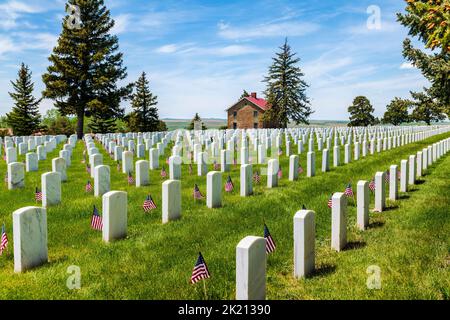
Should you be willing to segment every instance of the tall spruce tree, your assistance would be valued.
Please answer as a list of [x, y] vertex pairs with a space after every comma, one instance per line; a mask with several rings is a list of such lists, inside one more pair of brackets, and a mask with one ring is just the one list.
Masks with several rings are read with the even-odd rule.
[[18, 78], [15, 82], [11, 81], [14, 91], [9, 93], [9, 94], [14, 101], [14, 106], [11, 112], [6, 114], [6, 123], [12, 128], [15, 135], [30, 135], [35, 132], [40, 128], [40, 123], [39, 104], [42, 99], [36, 99], [33, 95], [34, 85], [31, 79], [32, 74], [28, 67], [23, 62], [18, 72]]
[[155, 107], [157, 104], [157, 96], [152, 94], [149, 88], [149, 82], [146, 77], [146, 73], [144, 71], [135, 84], [136, 91], [132, 97], [132, 106], [134, 113], [136, 117], [138, 130], [142, 132], [146, 132], [157, 131], [159, 123], [158, 109]]
[[273, 63], [269, 68], [268, 74], [263, 81], [267, 84], [265, 92], [266, 99], [270, 107], [270, 109], [264, 113], [264, 120], [267, 126], [285, 128], [290, 120], [294, 121], [296, 124], [303, 123], [308, 124], [308, 118], [314, 112], [311, 110], [309, 98], [305, 95], [308, 84], [303, 80], [304, 74], [297, 65], [301, 59], [296, 57], [297, 53], [293, 53], [286, 38], [284, 45], [280, 47], [280, 52], [276, 53], [276, 57], [272, 58]]
[[354, 100], [352, 105], [348, 107], [348, 111], [350, 114], [349, 122], [348, 126], [366, 126], [373, 125], [377, 122], [373, 115], [374, 109], [369, 100], [364, 96], [357, 96]]
[[431, 1], [425, 0], [406, 0], [406, 13], [402, 14], [398, 12], [398, 19], [402, 25], [409, 28], [409, 35], [415, 37], [424, 42], [425, 46], [434, 52], [428, 53], [412, 46], [412, 42], [409, 38], [405, 39], [403, 45], [403, 56], [421, 71], [424, 76], [430, 81], [431, 86], [423, 92], [427, 94], [434, 100], [437, 99], [443, 106], [445, 112], [450, 118], [450, 10], [450, 4], [448, 0]]
[[[111, 18], [103, 0], [69, 0], [67, 4], [78, 6], [80, 14], [79, 18], [70, 14], [63, 19], [62, 29], [57, 45], [48, 59], [51, 63], [43, 77], [46, 88], [43, 93], [44, 97], [55, 100], [55, 105], [62, 115], [77, 115], [77, 135], [80, 140], [83, 136], [84, 116], [91, 117], [90, 129], [96, 132], [106, 132], [115, 130], [115, 120], [123, 116], [123, 109], [119, 106], [122, 99], [128, 97], [131, 91], [131, 86], [118, 87], [117, 82], [124, 79], [127, 75], [126, 68], [122, 66], [122, 53], [118, 52], [118, 37], [109, 34], [115, 23]], [[80, 20], [81, 24], [77, 25]]]
[[187, 130], [194, 130], [196, 121], [197, 122], [199, 122], [201, 121], [202, 126], [202, 130], [207, 130], [207, 127], [206, 127], [198, 113], [196, 113], [194, 117], [191, 121], [187, 128]]
[[391, 124], [396, 126], [410, 121], [410, 118], [407, 110], [411, 107], [412, 103], [411, 101], [403, 99], [396, 97], [390, 103], [387, 107], [383, 117], [382, 122], [386, 124]]

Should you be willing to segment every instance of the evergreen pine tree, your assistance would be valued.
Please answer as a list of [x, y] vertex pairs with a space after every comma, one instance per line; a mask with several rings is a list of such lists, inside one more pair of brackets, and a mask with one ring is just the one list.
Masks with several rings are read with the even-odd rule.
[[348, 107], [348, 111], [350, 114], [350, 121], [348, 126], [367, 126], [375, 124], [375, 118], [373, 115], [374, 109], [370, 102], [366, 97], [362, 96], [357, 96], [354, 100], [352, 105]]
[[412, 102], [408, 100], [403, 99], [396, 97], [390, 103], [387, 107], [386, 111], [383, 117], [382, 122], [386, 124], [391, 124], [396, 126], [410, 121], [410, 116], [409, 118], [408, 110], [411, 106]]
[[268, 83], [265, 92], [266, 99], [271, 108], [264, 113], [264, 120], [267, 126], [276, 127], [286, 127], [290, 119], [297, 124], [302, 123], [308, 124], [308, 119], [312, 112], [309, 100], [305, 92], [308, 85], [303, 79], [304, 75], [300, 68], [296, 65], [300, 62], [300, 59], [295, 57], [297, 53], [292, 53], [291, 49], [286, 39], [284, 45], [280, 47], [280, 50], [273, 59], [273, 64], [269, 67], [268, 76], [262, 81]]
[[135, 84], [136, 90], [132, 97], [132, 108], [134, 109], [134, 113], [137, 119], [137, 127], [140, 132], [146, 132], [157, 131], [159, 123], [158, 109], [155, 107], [157, 104], [157, 97], [152, 94], [149, 89], [149, 83], [146, 77], [146, 73], [144, 71]]
[[122, 99], [128, 97], [131, 91], [131, 86], [119, 87], [116, 83], [127, 76], [126, 68], [122, 66], [122, 53], [118, 52], [118, 37], [109, 34], [115, 22], [110, 18], [110, 12], [106, 8], [103, 0], [69, 0], [67, 4], [78, 6], [80, 11], [81, 26], [71, 24], [79, 18], [68, 15], [64, 20], [61, 33], [57, 44], [49, 58], [51, 64], [43, 78], [46, 88], [43, 93], [44, 97], [55, 100], [55, 105], [62, 115], [77, 115], [77, 135], [80, 140], [83, 136], [84, 116], [92, 117], [90, 127], [94, 132], [106, 132], [115, 130], [115, 120], [123, 116], [123, 111], [120, 105]]
[[15, 104], [11, 112], [6, 114], [6, 123], [12, 128], [15, 135], [30, 135], [40, 128], [40, 123], [39, 104], [42, 99], [36, 99], [33, 95], [34, 85], [31, 80], [32, 73], [26, 65], [23, 62], [18, 73], [18, 78], [15, 82], [11, 81], [14, 91], [9, 93]]
[[[195, 123], [203, 120], [202, 119], [197, 112], [194, 117], [191, 121], [187, 128], [187, 130], [194, 130], [195, 127]], [[202, 121], [202, 129], [203, 130], [207, 130], [207, 128]]]
[[242, 95], [241, 95], [239, 100], [240, 100], [246, 97], [248, 97], [251, 95], [245, 90], [244, 89]]

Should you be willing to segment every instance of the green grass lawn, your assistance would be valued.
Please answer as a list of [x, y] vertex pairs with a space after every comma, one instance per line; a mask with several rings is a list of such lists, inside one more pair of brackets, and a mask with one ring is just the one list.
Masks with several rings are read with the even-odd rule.
[[[165, 225], [161, 224], [161, 179], [159, 171], [150, 171], [151, 185], [143, 188], [127, 186], [126, 175], [117, 171], [115, 162], [104, 153], [104, 163], [110, 165], [112, 190], [128, 191], [128, 235], [126, 239], [108, 244], [102, 242], [101, 233], [89, 228], [93, 204], [101, 210], [101, 199], [83, 191], [89, 177], [82, 162], [83, 142], [77, 144], [68, 173], [69, 181], [62, 186], [62, 204], [48, 209], [48, 231], [49, 263], [22, 274], [14, 274], [13, 269], [12, 212], [21, 207], [34, 205], [34, 188], [40, 185], [40, 174], [51, 170], [51, 159], [57, 156], [61, 145], [39, 164], [39, 172], [26, 173], [26, 187], [21, 190], [8, 191], [4, 183], [0, 194], [0, 223], [5, 223], [10, 241], [8, 253], [0, 257], [0, 299], [204, 299], [203, 284], [192, 285], [188, 282], [199, 250], [203, 253], [211, 274], [206, 283], [208, 299], [234, 299], [235, 285], [235, 247], [242, 238], [249, 235], [263, 235], [263, 218], [277, 244], [277, 251], [268, 257], [267, 274], [267, 299], [450, 299], [450, 183], [450, 157], [446, 155], [427, 170], [426, 174], [410, 192], [401, 195], [401, 200], [388, 204], [388, 210], [382, 213], [371, 213], [369, 230], [362, 232], [356, 229], [356, 208], [353, 201], [349, 201], [348, 230], [350, 248], [338, 254], [330, 249], [331, 210], [326, 205], [331, 192], [342, 192], [349, 180], [355, 185], [359, 179], [369, 180], [377, 171], [381, 171], [434, 142], [449, 136], [447, 133], [371, 156], [331, 170], [328, 174], [320, 172], [321, 154], [316, 155], [316, 177], [306, 178], [304, 172], [297, 182], [288, 182], [288, 158], [283, 155], [280, 161], [284, 174], [279, 187], [268, 190], [264, 176], [260, 185], [254, 186], [254, 195], [247, 198], [239, 197], [239, 167], [234, 165], [231, 174], [236, 190], [231, 194], [224, 194], [223, 207], [219, 209], [208, 209], [204, 200], [195, 202], [192, 198], [193, 184], [197, 183], [204, 194], [206, 193], [206, 177], [189, 176], [187, 165], [183, 166], [182, 191], [182, 219]], [[293, 215], [304, 205], [316, 212], [316, 274], [306, 280], [296, 280], [293, 276]], [[381, 267], [382, 288], [378, 290], [366, 289], [367, 269], [371, 264]], [[69, 290], [66, 286], [67, 268], [74, 264], [81, 268], [81, 290]], [[149, 192], [159, 207], [150, 213], [144, 213], [141, 206]], [[300, 155], [300, 163], [306, 172], [306, 152]], [[5, 161], [0, 162], [0, 175], [4, 175], [6, 168]], [[165, 164], [165, 157], [160, 157], [161, 165]]]

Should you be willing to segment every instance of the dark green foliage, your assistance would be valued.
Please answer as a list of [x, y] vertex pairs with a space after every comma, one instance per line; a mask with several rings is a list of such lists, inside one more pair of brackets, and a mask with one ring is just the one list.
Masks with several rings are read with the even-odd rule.
[[18, 73], [18, 78], [15, 82], [11, 81], [14, 91], [9, 93], [9, 94], [14, 101], [14, 106], [11, 112], [6, 114], [6, 123], [12, 128], [14, 135], [30, 135], [40, 129], [40, 123], [39, 104], [42, 99], [35, 99], [33, 95], [34, 85], [31, 80], [32, 73], [26, 65], [23, 62]]
[[65, 116], [62, 116], [56, 109], [48, 110], [44, 117], [43, 116], [42, 124], [44, 131], [48, 134], [54, 135], [63, 134], [68, 136], [74, 134], [75, 130], [75, 123]]
[[[194, 117], [191, 121], [187, 128], [187, 130], [194, 130], [194, 126], [195, 122], [202, 121], [201, 117], [200, 117], [197, 112]], [[202, 130], [207, 130], [207, 128], [203, 122], [202, 123]]]
[[408, 113], [408, 109], [412, 106], [412, 102], [409, 100], [407, 100], [396, 97], [390, 103], [387, 107], [386, 111], [383, 117], [382, 122], [386, 124], [391, 124], [396, 126], [411, 121]]
[[438, 100], [434, 99], [426, 92], [410, 92], [414, 100], [413, 105], [414, 108], [411, 117], [414, 121], [422, 121], [429, 125], [433, 122], [437, 122], [445, 119], [444, 110], [443, 106]]
[[115, 120], [123, 116], [123, 111], [120, 105], [122, 99], [128, 97], [131, 91], [131, 86], [119, 87], [116, 83], [127, 76], [126, 68], [122, 66], [122, 53], [118, 52], [118, 38], [109, 33], [115, 22], [110, 17], [110, 12], [105, 8], [103, 0], [68, 0], [69, 4], [77, 5], [80, 9], [82, 23], [81, 28], [69, 28], [65, 17], [57, 45], [49, 57], [50, 65], [43, 77], [46, 88], [43, 93], [44, 97], [55, 100], [55, 105], [62, 115], [77, 115], [77, 134], [79, 139], [83, 136], [84, 116], [92, 117], [90, 127], [94, 132], [107, 132], [115, 130]]
[[410, 39], [405, 39], [403, 46], [403, 56], [421, 71], [424, 76], [430, 81], [431, 87], [426, 89], [426, 93], [441, 103], [447, 116], [450, 116], [450, 28], [448, 18], [450, 14], [450, 4], [446, 1], [429, 1], [407, 0], [406, 14], [398, 14], [398, 19], [405, 27], [409, 28], [409, 35], [418, 37], [427, 46], [435, 51], [430, 54], [419, 49], [413, 47]]
[[159, 123], [158, 109], [155, 107], [157, 104], [157, 96], [153, 95], [149, 89], [149, 83], [146, 77], [146, 73], [144, 71], [135, 84], [136, 92], [132, 96], [132, 104], [133, 112], [135, 119], [135, 131], [144, 132], [148, 132], [157, 131]]
[[297, 65], [301, 60], [292, 52], [286, 38], [284, 45], [280, 47], [280, 50], [273, 59], [273, 63], [269, 68], [268, 75], [263, 81], [268, 84], [265, 93], [266, 99], [271, 107], [264, 114], [264, 120], [269, 127], [281, 127], [285, 128], [290, 120], [294, 121], [296, 124], [303, 123], [308, 124], [308, 119], [312, 112], [309, 99], [306, 95], [306, 91], [308, 84], [303, 80], [304, 74]]
[[367, 126], [376, 124], [375, 118], [373, 115], [374, 109], [369, 100], [364, 96], [357, 96], [354, 100], [352, 105], [348, 107], [348, 112], [350, 113], [349, 122], [348, 126]]
[[242, 95], [241, 95], [239, 100], [240, 100], [246, 97], [248, 97], [251, 95], [245, 90], [244, 89]]

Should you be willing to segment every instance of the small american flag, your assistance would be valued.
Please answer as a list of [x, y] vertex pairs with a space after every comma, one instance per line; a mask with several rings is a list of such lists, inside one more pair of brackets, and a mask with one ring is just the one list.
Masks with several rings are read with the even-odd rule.
[[304, 173], [302, 172], [304, 171], [301, 165], [299, 165], [298, 170], [298, 174]]
[[131, 172], [131, 170], [128, 174], [127, 180], [129, 185], [134, 183], [135, 182]]
[[151, 211], [152, 210], [157, 208], [157, 207], [152, 198], [150, 195], [148, 195], [142, 206], [144, 211], [147, 212]]
[[302, 210], [307, 210], [306, 206], [304, 203], [302, 206]]
[[42, 193], [36, 186], [35, 193], [35, 201], [37, 201], [35, 202], [42, 201]]
[[385, 176], [385, 182], [388, 183], [389, 183], [390, 178], [390, 174], [389, 170], [387, 170]]
[[169, 158], [166, 158], [166, 164], [169, 164]]
[[401, 172], [398, 168], [397, 171], [397, 177], [399, 181], [401, 178]]
[[260, 175], [258, 171], [256, 171], [253, 176], [253, 181], [258, 184], [260, 183], [261, 179]]
[[329, 208], [332, 208], [332, 198], [333, 194], [331, 194], [328, 200], [328, 204], [327, 204]]
[[283, 154], [281, 153], [283, 153], [281, 148], [278, 149], [278, 154], [279, 156]]
[[190, 175], [192, 175], [193, 171], [192, 164], [189, 164], [188, 168], [189, 174]]
[[92, 190], [92, 186], [90, 181], [88, 180], [86, 185], [85, 188], [85, 192], [91, 192]]
[[164, 167], [161, 169], [161, 173], [160, 174], [162, 178], [166, 178], [167, 177], [167, 173]]
[[102, 230], [102, 218], [99, 214], [98, 210], [97, 210], [96, 206], [94, 206], [93, 213], [91, 221], [91, 228], [95, 230]]
[[91, 172], [91, 168], [89, 164], [86, 165], [86, 170], [88, 173], [89, 175]]
[[344, 194], [348, 197], [353, 197], [354, 195], [353, 190], [351, 184], [352, 183], [348, 183], [348, 184], [345, 190]]
[[6, 249], [8, 244], [8, 240], [7, 235], [5, 230], [5, 226], [3, 223], [2, 228], [1, 238], [0, 247], [0, 255], [2, 255], [4, 250]]
[[199, 256], [193, 270], [191, 277], [191, 283], [194, 284], [203, 279], [205, 279], [210, 278], [210, 274], [208, 268], [204, 259], [201, 253], [199, 251]]
[[276, 247], [275, 243], [272, 237], [266, 224], [264, 224], [264, 237], [266, 240], [266, 253], [268, 254], [274, 252], [274, 251], [276, 248]]
[[220, 165], [215, 161], [214, 160], [213, 166], [214, 170], [219, 170], [220, 169]]
[[234, 188], [234, 185], [232, 181], [230, 176], [228, 176], [227, 181], [225, 185], [225, 191], [228, 192], [232, 192]]
[[120, 162], [121, 161], [117, 160], [117, 171], [120, 172], [121, 171], [121, 167]]
[[197, 184], [195, 184], [194, 187], [193, 195], [194, 199], [203, 199], [204, 197], [201, 193], [199, 189]]
[[369, 188], [372, 192], [375, 191], [376, 188], [374, 179], [372, 179], [369, 184]]
[[281, 166], [280, 166], [277, 173], [278, 179], [281, 179], [282, 177], [282, 171]]

